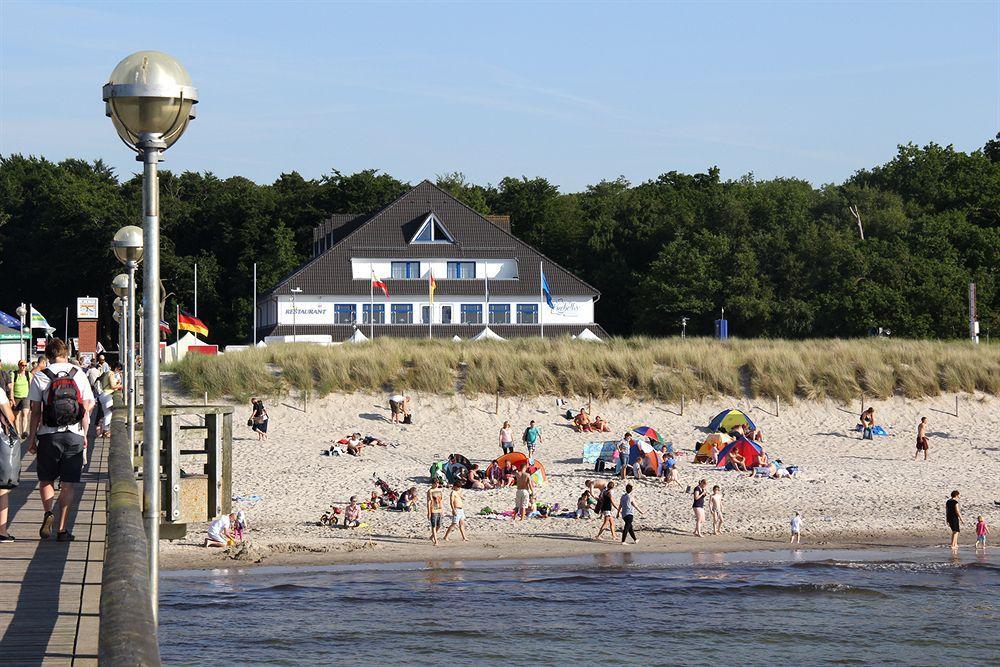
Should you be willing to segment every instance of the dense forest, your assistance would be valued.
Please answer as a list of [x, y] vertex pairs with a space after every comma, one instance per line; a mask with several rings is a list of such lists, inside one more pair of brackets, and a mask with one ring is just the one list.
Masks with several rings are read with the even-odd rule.
[[[841, 184], [818, 187], [794, 178], [721, 180], [716, 167], [694, 175], [671, 171], [639, 185], [620, 179], [599, 182], [578, 193], [563, 193], [545, 178], [508, 177], [493, 185], [472, 185], [459, 173], [437, 176], [438, 184], [480, 212], [510, 215], [514, 233], [601, 290], [597, 319], [612, 334], [674, 335], [680, 332], [680, 317], [689, 317], [688, 333], [707, 334], [723, 306], [733, 334], [743, 337], [854, 337], [883, 326], [895, 336], [956, 338], [967, 335], [967, 283], [977, 282], [980, 319], [987, 328], [1000, 312], [1000, 133], [982, 149], [968, 153], [937, 145], [904, 145], [889, 163], [860, 171]], [[390, 175], [371, 170], [348, 175], [337, 172], [310, 181], [293, 171], [264, 186], [241, 177], [221, 179], [210, 173], [161, 173], [162, 273], [170, 310], [192, 307], [194, 263], [199, 267], [199, 315], [212, 329], [211, 340], [228, 344], [250, 338], [252, 263], [258, 263], [259, 290], [263, 292], [310, 255], [312, 228], [330, 213], [369, 212], [387, 203], [410, 187]], [[141, 180], [137, 175], [123, 182], [104, 163], [69, 159], [55, 164], [43, 158], [0, 155], [0, 309], [11, 314], [20, 301], [31, 302], [61, 331], [63, 309], [85, 295], [102, 297], [103, 313], [111, 312], [110, 280], [121, 269], [110, 251], [110, 238], [122, 224], [139, 224]]]

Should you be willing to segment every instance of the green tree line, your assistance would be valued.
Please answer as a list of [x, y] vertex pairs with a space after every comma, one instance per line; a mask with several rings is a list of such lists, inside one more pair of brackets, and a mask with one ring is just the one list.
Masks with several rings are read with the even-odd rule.
[[[681, 317], [689, 317], [688, 332], [706, 335], [723, 307], [733, 334], [745, 337], [854, 337], [880, 326], [907, 338], [953, 338], [967, 335], [967, 284], [977, 283], [979, 318], [987, 327], [1000, 311], [997, 272], [1000, 261], [1000, 134], [978, 151], [964, 152], [936, 144], [900, 146], [891, 162], [859, 171], [843, 183], [818, 186], [793, 178], [721, 180], [717, 167], [695, 175], [671, 171], [637, 185], [620, 178], [591, 185], [581, 192], [563, 193], [545, 178], [509, 177], [489, 186], [471, 183], [460, 173], [439, 175], [436, 183], [482, 213], [511, 215], [512, 232], [602, 291], [596, 318], [610, 333], [668, 335], [679, 333]], [[332, 213], [364, 213], [382, 207], [411, 186], [375, 169], [347, 175], [336, 171], [313, 180], [291, 171], [265, 186], [241, 177], [221, 179], [210, 173], [161, 173], [161, 272], [168, 299], [168, 321], [175, 305], [192, 310], [194, 263], [199, 268], [198, 314], [211, 327], [211, 339], [225, 343], [248, 340], [251, 328], [251, 270], [257, 262], [259, 290], [265, 291], [311, 255], [312, 228]], [[140, 177], [121, 181], [105, 163], [0, 155], [0, 309], [10, 313], [20, 301], [33, 302], [55, 327], [76, 296], [99, 296], [106, 314], [111, 307], [110, 279], [121, 270], [109, 249], [111, 237], [122, 224], [140, 224]]]

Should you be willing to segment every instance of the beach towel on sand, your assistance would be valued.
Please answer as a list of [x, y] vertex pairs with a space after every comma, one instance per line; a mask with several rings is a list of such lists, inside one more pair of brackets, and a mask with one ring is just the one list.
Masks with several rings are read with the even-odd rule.
[[582, 457], [584, 463], [595, 463], [599, 458], [609, 462], [613, 460], [616, 449], [616, 441], [607, 441], [605, 442], [592, 442], [584, 444]]

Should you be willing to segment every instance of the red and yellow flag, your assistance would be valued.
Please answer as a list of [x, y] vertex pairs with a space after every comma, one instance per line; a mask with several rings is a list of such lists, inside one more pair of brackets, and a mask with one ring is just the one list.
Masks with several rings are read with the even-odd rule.
[[434, 300], [434, 295], [436, 288], [436, 282], [432, 271], [429, 271], [429, 301], [433, 306]]
[[178, 314], [178, 330], [186, 330], [207, 338], [208, 334], [208, 330], [204, 323], [197, 318], [182, 312]]

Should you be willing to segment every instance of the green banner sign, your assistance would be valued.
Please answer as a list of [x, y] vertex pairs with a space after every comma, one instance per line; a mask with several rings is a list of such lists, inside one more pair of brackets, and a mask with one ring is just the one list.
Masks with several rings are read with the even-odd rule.
[[0, 341], [9, 340], [30, 340], [31, 338], [30, 334], [19, 334], [16, 332], [12, 332], [6, 333], [0, 333]]

